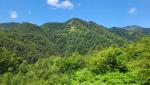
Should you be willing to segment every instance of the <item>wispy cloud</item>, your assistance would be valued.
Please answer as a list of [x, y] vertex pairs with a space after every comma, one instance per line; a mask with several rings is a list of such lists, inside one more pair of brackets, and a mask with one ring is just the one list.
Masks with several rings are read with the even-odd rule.
[[10, 18], [15, 19], [19, 16], [18, 15], [16, 11], [11, 11], [9, 12], [10, 14]]
[[131, 8], [130, 8], [128, 12], [129, 14], [133, 14], [137, 12], [137, 8], [133, 7]]
[[65, 0], [61, 2], [60, 0], [47, 0], [47, 4], [56, 8], [70, 9], [71, 9], [75, 6], [74, 5], [70, 0]]

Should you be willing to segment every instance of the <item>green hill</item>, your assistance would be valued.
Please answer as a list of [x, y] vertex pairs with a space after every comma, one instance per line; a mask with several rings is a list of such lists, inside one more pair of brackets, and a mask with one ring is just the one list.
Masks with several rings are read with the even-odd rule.
[[148, 28], [141, 27], [139, 26], [134, 25], [132, 26], [128, 26], [120, 28], [118, 27], [114, 27], [110, 28], [110, 31], [126, 39], [130, 41], [133, 41], [140, 38], [144, 36], [150, 35], [150, 29]]
[[85, 21], [78, 18], [74, 18], [64, 22], [60, 23], [56, 22], [49, 22], [39, 26], [38, 25], [26, 22], [20, 23], [13, 22], [0, 24], [0, 85], [149, 85], [150, 83], [149, 72], [150, 62], [150, 29], [137, 26], [129, 26], [121, 28], [117, 27], [109, 28], [95, 23], [91, 21]]
[[[108, 29], [104, 27], [94, 23], [88, 22], [75, 18], [72, 19], [67, 21], [68, 22], [62, 23], [54, 23], [56, 24], [49, 23], [42, 25], [42, 27], [46, 32], [48, 34], [48, 38], [56, 43], [58, 47], [58, 50], [60, 50], [60, 53], [71, 53], [76, 51], [82, 54], [86, 54], [89, 51], [94, 50], [98, 50], [114, 44], [117, 45], [119, 45], [125, 43], [126, 41], [122, 39], [122, 38], [115, 34], [111, 33]], [[58, 27], [59, 25], [60, 27], [60, 28]]]
[[44, 56], [57, 55], [66, 55], [70, 54], [74, 52], [79, 52], [80, 54], [84, 54], [91, 53], [97, 50], [99, 50], [112, 45], [121, 45], [127, 42], [119, 36], [111, 32], [105, 27], [92, 22], [88, 22], [81, 20], [77, 18], [73, 18], [63, 23], [47, 23], [40, 26], [33, 24], [25, 22], [23, 23], [6, 23], [0, 24], [0, 30], [2, 30], [0, 34], [2, 38], [0, 39], [1, 43], [1, 48], [4, 47], [5, 47], [11, 51], [15, 51], [17, 54], [22, 56], [22, 55], [26, 57], [26, 53], [31, 53], [29, 54], [38, 57], [44, 55]]

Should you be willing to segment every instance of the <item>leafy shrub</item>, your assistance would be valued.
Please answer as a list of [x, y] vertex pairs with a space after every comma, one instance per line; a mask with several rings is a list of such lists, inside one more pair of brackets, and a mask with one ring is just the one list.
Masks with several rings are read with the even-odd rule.
[[126, 74], [118, 72], [108, 72], [110, 73], [106, 73], [105, 75], [99, 75], [95, 77], [95, 82], [93, 84], [97, 82], [100, 83], [102, 83], [102, 85], [104, 84], [105, 85], [138, 85], [136, 79], [135, 81], [136, 76], [131, 73], [126, 73]]
[[107, 51], [102, 52], [101, 56], [105, 57], [104, 58], [93, 71], [98, 74], [101, 73], [105, 73], [110, 71], [114, 71], [127, 72], [128, 68], [125, 66], [124, 62], [126, 61], [125, 57], [125, 53], [120, 50], [122, 49], [115, 48], [113, 47], [106, 50]]
[[17, 57], [15, 53], [9, 51], [5, 48], [1, 48], [3, 49], [0, 49], [0, 74], [4, 73], [8, 71], [14, 71], [17, 67], [22, 61], [19, 57]]
[[74, 71], [78, 70], [84, 67], [85, 65], [85, 64], [83, 60], [82, 56], [81, 56], [78, 54], [74, 54], [70, 57], [68, 57], [64, 58], [61, 64], [62, 64], [60, 68], [60, 72], [63, 73], [70, 73]]

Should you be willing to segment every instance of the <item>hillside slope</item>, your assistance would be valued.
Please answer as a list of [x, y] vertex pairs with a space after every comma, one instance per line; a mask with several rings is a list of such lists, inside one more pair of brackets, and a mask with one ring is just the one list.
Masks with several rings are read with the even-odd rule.
[[[29, 64], [25, 62], [21, 64], [13, 71], [11, 69], [6, 73], [2, 74], [0, 78], [0, 84], [5, 85], [5, 84], [12, 85], [21, 85], [19, 84], [26, 85], [65, 85], [63, 84], [72, 85], [100, 85], [98, 84], [105, 85], [148, 85], [150, 84], [149, 80], [149, 76], [150, 56], [150, 37], [146, 37], [124, 47], [119, 47], [113, 46], [106, 48], [91, 55], [81, 55], [77, 53], [73, 53], [73, 55], [61, 57], [62, 56], [52, 56], [48, 58], [39, 58], [39, 60], [34, 64]], [[0, 54], [0, 58], [2, 53], [4, 54], [8, 57], [4, 57], [6, 58], [10, 57], [11, 53], [3, 49]], [[16, 62], [10, 59], [9, 60], [12, 64]], [[0, 66], [4, 63], [0, 62]], [[12, 57], [15, 58], [15, 56]], [[2, 71], [1, 69], [0, 72]]]
[[109, 31], [106, 27], [102, 26], [99, 25], [93, 22], [88, 22], [81, 20], [77, 18], [73, 18], [63, 23], [54, 23], [56, 22], [50, 23], [46, 23], [41, 26], [25, 22], [23, 23], [17, 23], [13, 22], [9, 23], [4, 23], [0, 24], [0, 38], [0, 48], [5, 47], [9, 50], [16, 53], [17, 55], [25, 57], [29, 57], [28, 54], [31, 57], [47, 56], [54, 55], [66, 55], [70, 54], [74, 52], [78, 52], [81, 54], [91, 53], [94, 51], [99, 50], [114, 44], [115, 45], [122, 45], [127, 42], [119, 36]]
[[120, 28], [121, 27], [114, 27], [110, 28], [110, 31], [120, 36], [121, 37], [122, 37], [130, 41], [133, 41], [140, 38], [144, 36], [150, 35], [150, 29], [148, 28], [146, 28], [134, 25], [132, 26], [128, 26]]

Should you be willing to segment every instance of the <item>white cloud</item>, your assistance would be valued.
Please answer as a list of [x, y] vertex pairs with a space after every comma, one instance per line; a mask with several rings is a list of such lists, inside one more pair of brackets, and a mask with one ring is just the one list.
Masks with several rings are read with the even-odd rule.
[[133, 7], [129, 9], [128, 13], [131, 14], [135, 14], [133, 13], [137, 12], [137, 8]]
[[10, 18], [14, 19], [18, 17], [18, 15], [16, 11], [10, 11]]
[[47, 4], [52, 6], [56, 8], [70, 9], [71, 9], [75, 6], [74, 5], [70, 0], [65, 0], [61, 2], [60, 0], [47, 0]]

